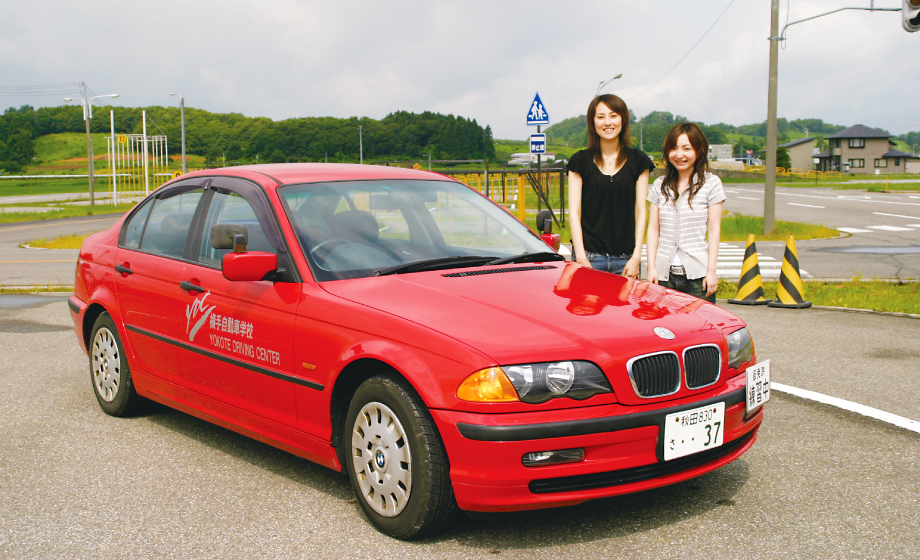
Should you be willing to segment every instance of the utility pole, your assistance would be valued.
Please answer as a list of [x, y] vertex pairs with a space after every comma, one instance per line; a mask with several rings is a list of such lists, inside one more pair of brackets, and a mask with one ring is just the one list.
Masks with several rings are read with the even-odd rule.
[[359, 151], [360, 163], [363, 164], [363, 129], [362, 125], [359, 125]]
[[87, 141], [88, 172], [88, 176], [90, 199], [90, 204], [92, 208], [95, 202], [94, 191], [94, 161], [92, 139], [90, 128], [90, 121], [91, 117], [88, 112], [88, 97], [85, 82], [81, 82], [82, 90], [82, 96], [84, 104], [84, 117]]
[[64, 98], [64, 102], [75, 101], [80, 101], [83, 106], [83, 115], [85, 124], [87, 139], [88, 175], [90, 203], [93, 207], [95, 202], [94, 191], [94, 167], [92, 138], [90, 130], [90, 121], [92, 118], [92, 100], [98, 98], [106, 97], [111, 98], [117, 98], [119, 94], [113, 94], [99, 95], [91, 97], [88, 96], [87, 88], [85, 82], [81, 82], [82, 99], [70, 98]]
[[180, 100], [180, 109], [182, 156], [182, 174], [187, 174], [186, 149], [185, 120], [184, 111], [185, 107], [184, 98], [181, 94], [175, 93], [171, 93], [170, 96], [179, 96]]
[[768, 93], [768, 107], [766, 141], [766, 159], [765, 182], [764, 211], [764, 235], [769, 235], [773, 233], [775, 222], [775, 189], [776, 167], [777, 126], [778, 43], [782, 38], [778, 36], [779, 28], [779, 0], [771, 0], [771, 30], [769, 39], [770, 43]]
[[[795, 21], [787, 23], [780, 34], [778, 25], [779, 15], [779, 0], [771, 0], [771, 21], [769, 71], [766, 152], [765, 192], [764, 201], [764, 235], [773, 233], [775, 220], [775, 186], [776, 164], [777, 128], [777, 90], [778, 42], [785, 40], [786, 30], [793, 25], [842, 11], [854, 10], [871, 11], [894, 11], [903, 12], [906, 18], [908, 14], [908, 4], [912, 6], [920, 5], [920, 0], [904, 0], [905, 5], [901, 8], [876, 8], [872, 0], [869, 8], [851, 7], [845, 7]], [[833, 161], [833, 147], [829, 145], [829, 159]], [[902, 23], [907, 31], [915, 31], [908, 28], [907, 19]]]

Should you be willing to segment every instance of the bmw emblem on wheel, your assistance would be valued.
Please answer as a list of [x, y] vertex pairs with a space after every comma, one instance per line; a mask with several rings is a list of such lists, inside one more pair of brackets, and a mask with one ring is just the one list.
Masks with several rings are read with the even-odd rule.
[[672, 340], [675, 338], [675, 334], [667, 328], [661, 327], [655, 327], [653, 331], [658, 337], [668, 340]]

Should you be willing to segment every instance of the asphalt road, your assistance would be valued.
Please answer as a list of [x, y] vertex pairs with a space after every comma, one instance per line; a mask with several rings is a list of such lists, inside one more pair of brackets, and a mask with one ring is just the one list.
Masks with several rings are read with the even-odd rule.
[[9, 286], [24, 286], [73, 285], [78, 250], [55, 250], [32, 248], [24, 248], [20, 246], [38, 238], [50, 239], [69, 234], [83, 235], [106, 229], [116, 222], [122, 215], [110, 215], [35, 221], [0, 225], [0, 285]]
[[[776, 187], [776, 220], [782, 220], [827, 225], [848, 232], [847, 237], [837, 239], [796, 241], [800, 266], [812, 276], [820, 278], [850, 278], [860, 274], [865, 278], [920, 278], [920, 193], [874, 193], [826, 188], [804, 188]], [[763, 217], [764, 186], [755, 184], [725, 184], [726, 198], [725, 208], [732, 212]], [[758, 252], [782, 261], [786, 243], [757, 241]]]
[[[283, 452], [167, 408], [152, 405], [144, 415], [129, 419], [110, 418], [100, 411], [91, 392], [86, 356], [78, 349], [66, 303], [59, 300], [30, 299], [22, 309], [8, 296], [0, 296], [0, 341], [6, 349], [0, 379], [0, 558], [462, 558], [783, 558], [917, 558], [920, 554], [920, 435], [838, 409], [774, 392], [758, 442], [742, 459], [698, 479], [654, 491], [586, 503], [578, 507], [460, 519], [446, 535], [416, 543], [404, 543], [381, 535], [365, 521], [343, 476]], [[760, 359], [771, 359], [774, 381], [827, 392], [919, 420], [920, 361], [912, 348], [920, 337], [919, 320], [815, 310], [791, 310], [730, 306], [750, 324]]]

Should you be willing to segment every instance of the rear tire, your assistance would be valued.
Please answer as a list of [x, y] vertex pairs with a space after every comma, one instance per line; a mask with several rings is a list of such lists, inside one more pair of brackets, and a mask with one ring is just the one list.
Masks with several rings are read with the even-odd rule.
[[95, 396], [102, 410], [112, 416], [121, 417], [131, 415], [139, 409], [142, 399], [134, 389], [126, 354], [115, 324], [108, 312], [103, 312], [97, 319], [92, 330], [89, 347], [89, 361], [90, 377]]
[[352, 399], [346, 419], [344, 444], [348, 450], [343, 468], [347, 469], [358, 502], [371, 522], [382, 532], [393, 537], [406, 540], [420, 538], [443, 530], [458, 512], [449, 476], [449, 462], [441, 440], [425, 405], [407, 382], [397, 376], [384, 375], [368, 379], [357, 390]]

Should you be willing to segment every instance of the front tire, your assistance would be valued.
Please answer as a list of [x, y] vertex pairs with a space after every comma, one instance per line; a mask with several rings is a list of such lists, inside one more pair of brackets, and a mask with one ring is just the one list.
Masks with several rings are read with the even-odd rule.
[[449, 476], [449, 462], [441, 440], [424, 404], [408, 383], [399, 377], [386, 375], [369, 378], [358, 389], [352, 399], [346, 420], [346, 444], [349, 451], [343, 466], [347, 470], [358, 501], [370, 521], [383, 533], [401, 539], [418, 538], [441, 531], [455, 516], [457, 509]]
[[127, 416], [137, 411], [141, 401], [134, 388], [126, 355], [116, 326], [108, 312], [103, 312], [97, 319], [93, 327], [90, 339], [89, 354], [90, 378], [97, 401], [104, 412], [115, 417]]

